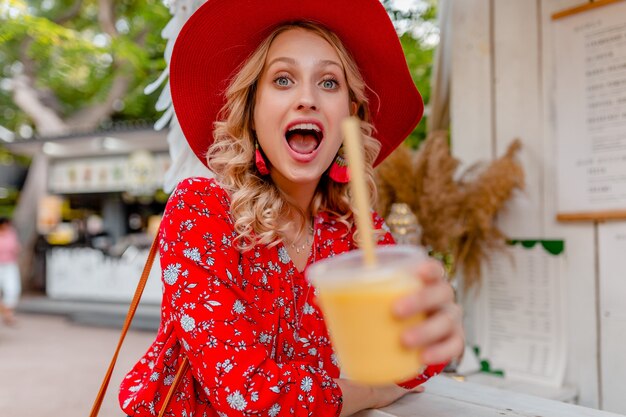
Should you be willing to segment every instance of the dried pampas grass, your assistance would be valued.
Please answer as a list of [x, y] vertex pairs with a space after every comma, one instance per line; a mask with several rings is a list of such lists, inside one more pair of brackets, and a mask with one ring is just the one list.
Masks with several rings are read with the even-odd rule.
[[379, 166], [376, 172], [379, 195], [377, 210], [385, 217], [392, 204], [398, 202], [407, 203], [416, 215], [422, 229], [421, 243], [439, 254], [453, 255], [452, 270], [462, 270], [466, 291], [480, 282], [481, 263], [494, 251], [504, 249], [505, 236], [497, 227], [495, 220], [497, 214], [511, 197], [515, 189], [524, 189], [524, 172], [516, 157], [521, 147], [520, 141], [516, 140], [510, 145], [505, 155], [489, 164], [475, 165], [457, 178], [457, 170], [460, 162], [451, 156], [447, 141], [447, 132], [435, 132], [429, 136], [416, 154], [403, 145]]

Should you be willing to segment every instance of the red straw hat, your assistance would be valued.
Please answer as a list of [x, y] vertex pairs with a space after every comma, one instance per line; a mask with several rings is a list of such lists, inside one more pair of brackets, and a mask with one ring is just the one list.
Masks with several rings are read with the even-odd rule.
[[279, 25], [296, 21], [310, 21], [320, 24], [338, 35], [355, 60], [369, 89], [367, 93], [372, 121], [376, 130], [374, 136], [383, 144], [375, 165], [379, 164], [411, 133], [423, 115], [423, 102], [411, 78], [398, 37], [385, 9], [379, 0], [335, 0], [328, 2], [317, 0], [208, 0], [187, 21], [176, 40], [170, 65], [170, 86], [174, 108], [183, 132], [192, 149], [201, 161], [206, 164], [205, 154], [213, 140], [213, 125], [225, 101], [224, 93], [235, 72], [267, 36]]

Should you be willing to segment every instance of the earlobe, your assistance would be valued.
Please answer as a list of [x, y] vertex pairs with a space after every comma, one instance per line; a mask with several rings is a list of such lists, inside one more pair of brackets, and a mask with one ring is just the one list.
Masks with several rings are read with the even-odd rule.
[[351, 113], [350, 111], [351, 116], [355, 116], [357, 114], [358, 106], [356, 102], [352, 101], [351, 104]]

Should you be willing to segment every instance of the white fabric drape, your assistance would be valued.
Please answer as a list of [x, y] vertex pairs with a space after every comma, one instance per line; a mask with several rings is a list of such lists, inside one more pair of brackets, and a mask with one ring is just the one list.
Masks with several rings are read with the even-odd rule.
[[[188, 144], [178, 123], [172, 104], [168, 80], [163, 89], [156, 105], [156, 109], [165, 112], [155, 125], [156, 131], [164, 128], [169, 124], [170, 129], [167, 137], [172, 164], [165, 175], [163, 187], [165, 192], [171, 192], [180, 180], [193, 176], [213, 177], [212, 172], [198, 160]], [[162, 37], [167, 40], [165, 51], [165, 59], [168, 66], [157, 80], [145, 88], [146, 95], [156, 91], [163, 82], [168, 79], [169, 71], [169, 64], [174, 43], [182, 27], [194, 11], [203, 4], [206, 0], [176, 0], [171, 3], [170, 10], [172, 17], [162, 32]]]
[[13, 132], [6, 128], [1, 125], [0, 126], [0, 140], [7, 142], [11, 142], [15, 140], [15, 135]]

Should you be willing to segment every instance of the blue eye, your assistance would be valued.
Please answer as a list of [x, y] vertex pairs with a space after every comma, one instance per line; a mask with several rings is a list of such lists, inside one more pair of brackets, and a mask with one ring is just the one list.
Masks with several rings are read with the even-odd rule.
[[285, 87], [289, 86], [290, 82], [289, 78], [288, 78], [285, 76], [278, 76], [274, 81], [275, 84], [280, 87]]
[[328, 89], [334, 89], [338, 87], [338, 83], [336, 80], [332, 79], [324, 79], [321, 84], [323, 88]]

